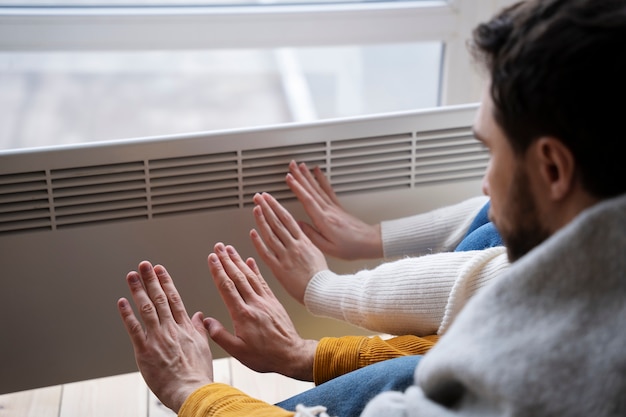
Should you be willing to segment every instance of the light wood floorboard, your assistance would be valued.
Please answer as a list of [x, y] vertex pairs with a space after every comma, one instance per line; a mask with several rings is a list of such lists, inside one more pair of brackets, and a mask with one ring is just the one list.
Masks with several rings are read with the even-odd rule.
[[[70, 383], [54, 386], [0, 395], [0, 417], [153, 417], [175, 417], [175, 413], [165, 407], [149, 390], [139, 372]], [[216, 382], [222, 382], [233, 386], [254, 397], [271, 403], [275, 403], [313, 387], [313, 383], [299, 381], [273, 373], [259, 373], [252, 371], [233, 358], [225, 358], [214, 361], [214, 378]]]
[[61, 402], [62, 386], [57, 386], [42, 388], [10, 394], [0, 395], [0, 417], [58, 417]]

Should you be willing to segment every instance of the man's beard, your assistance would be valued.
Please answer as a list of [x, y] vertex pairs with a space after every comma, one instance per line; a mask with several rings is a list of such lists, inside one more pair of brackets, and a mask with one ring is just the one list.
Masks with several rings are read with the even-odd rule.
[[550, 235], [549, 231], [541, 224], [540, 217], [534, 197], [531, 191], [527, 174], [521, 167], [516, 167], [508, 198], [508, 222], [511, 226], [510, 230], [506, 231], [500, 231], [507, 250], [508, 257], [510, 262], [514, 262], [547, 239]]

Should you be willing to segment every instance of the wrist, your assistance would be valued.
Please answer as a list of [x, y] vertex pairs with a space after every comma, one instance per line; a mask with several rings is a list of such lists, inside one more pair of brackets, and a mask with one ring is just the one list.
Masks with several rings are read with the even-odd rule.
[[313, 369], [315, 354], [319, 341], [302, 339], [302, 344], [298, 349], [294, 349], [294, 353], [298, 355], [289, 361], [291, 365], [290, 369], [284, 374], [286, 376], [303, 381], [313, 381]]
[[208, 379], [204, 381], [199, 380], [182, 384], [175, 390], [170, 397], [171, 404], [164, 404], [170, 408], [177, 413], [178, 413], [185, 402], [194, 392], [206, 385], [213, 382], [212, 380]]
[[367, 240], [369, 243], [368, 258], [372, 259], [382, 258], [384, 254], [383, 250], [382, 237], [381, 227], [380, 223], [374, 225], [370, 225], [370, 231], [369, 236]]
[[178, 414], [180, 410], [185, 402], [200, 386], [196, 387], [185, 386], [181, 386], [176, 392], [172, 394], [171, 399], [171, 404], [168, 404], [163, 401], [162, 402], [168, 407]]

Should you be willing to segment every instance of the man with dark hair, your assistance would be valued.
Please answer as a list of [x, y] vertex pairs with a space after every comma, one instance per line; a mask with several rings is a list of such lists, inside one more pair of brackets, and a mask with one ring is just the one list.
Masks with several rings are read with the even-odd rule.
[[[475, 135], [490, 151], [491, 158], [483, 183], [484, 193], [490, 196], [490, 217], [500, 231], [513, 265], [501, 278], [469, 300], [444, 337], [420, 362], [415, 374], [415, 384], [403, 392], [383, 392], [369, 403], [362, 416], [445, 416], [460, 415], [589, 416], [626, 416], [626, 334], [620, 330], [626, 323], [626, 172], [618, 146], [624, 140], [617, 106], [611, 106], [610, 95], [626, 96], [626, 0], [531, 0], [512, 6], [476, 29], [471, 47], [477, 60], [485, 65], [490, 81], [474, 125]], [[117, 303], [132, 342], [140, 371], [160, 400], [183, 416], [289, 416], [295, 414], [255, 400], [232, 388], [212, 382], [212, 363], [207, 338], [215, 322], [196, 313], [190, 320], [165, 268], [144, 263], [126, 278], [146, 329], [142, 327], [125, 298]], [[231, 247], [209, 256], [209, 268], [236, 323], [258, 322], [248, 307], [276, 303], [252, 260], [242, 261]], [[266, 337], [279, 337], [288, 348], [283, 359], [298, 367], [298, 351], [307, 347], [288, 344], [295, 340], [283, 327], [285, 316], [273, 316]], [[297, 416], [320, 414], [323, 408], [297, 410]], [[265, 346], [258, 344], [260, 356]]]
[[413, 416], [488, 415], [559, 416], [626, 416], [626, 337], [620, 330], [626, 323], [626, 174], [618, 147], [624, 140], [619, 124], [618, 106], [611, 106], [608, 94], [626, 95], [626, 56], [620, 52], [626, 44], [626, 2], [622, 0], [555, 0], [518, 3], [474, 31], [473, 54], [487, 68], [491, 82], [475, 124], [475, 136], [491, 151], [491, 160], [482, 186], [491, 199], [490, 217], [503, 237], [513, 267], [496, 282], [470, 300], [447, 334], [419, 363], [414, 385], [404, 393], [384, 393], [368, 405], [362, 415]]

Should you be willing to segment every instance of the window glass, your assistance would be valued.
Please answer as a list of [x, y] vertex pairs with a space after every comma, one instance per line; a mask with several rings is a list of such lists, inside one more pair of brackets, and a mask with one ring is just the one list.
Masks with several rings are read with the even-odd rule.
[[407, 110], [438, 106], [442, 44], [438, 42], [423, 43], [359, 47], [303, 48], [297, 51], [309, 85], [319, 119]]
[[432, 107], [438, 105], [442, 44], [438, 42], [343, 47], [305, 48], [266, 50], [158, 51], [142, 52], [0, 52], [0, 99], [0, 149], [12, 149], [223, 129], [245, 127]]

